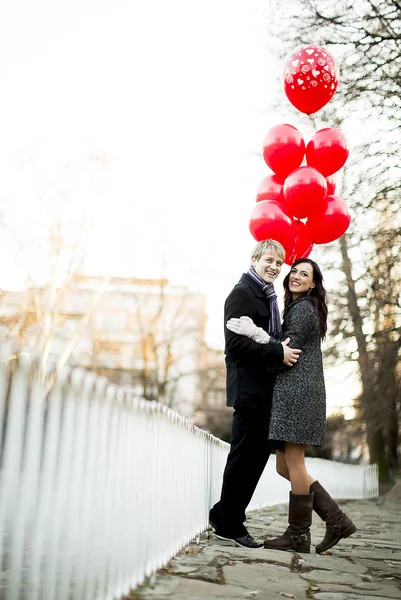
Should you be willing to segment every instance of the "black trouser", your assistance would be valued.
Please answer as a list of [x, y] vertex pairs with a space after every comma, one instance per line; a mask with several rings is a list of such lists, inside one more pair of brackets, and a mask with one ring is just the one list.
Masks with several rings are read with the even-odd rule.
[[216, 524], [217, 532], [228, 537], [239, 537], [247, 534], [247, 530], [243, 524], [246, 518], [245, 511], [251, 499], [268, 460], [271, 450], [268, 438], [270, 407], [261, 409], [236, 409], [233, 415], [231, 448], [228, 456], [223, 478], [222, 490], [220, 500], [211, 510], [211, 519]]

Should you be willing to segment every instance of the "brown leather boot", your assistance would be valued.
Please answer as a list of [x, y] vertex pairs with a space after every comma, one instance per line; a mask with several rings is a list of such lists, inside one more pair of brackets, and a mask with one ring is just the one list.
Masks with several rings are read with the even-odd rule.
[[288, 518], [289, 526], [283, 535], [277, 538], [267, 539], [263, 542], [265, 548], [287, 551], [293, 551], [306, 553], [310, 553], [310, 528], [312, 519], [313, 503], [313, 493], [306, 495], [296, 495], [290, 492], [289, 509], [289, 516]]
[[310, 492], [314, 492], [314, 499], [313, 508], [326, 524], [326, 531], [323, 541], [316, 546], [316, 553], [322, 553], [329, 549], [338, 543], [341, 539], [346, 538], [355, 533], [357, 529], [355, 525], [351, 520], [339, 507], [335, 501], [321, 485], [317, 480], [310, 487]]

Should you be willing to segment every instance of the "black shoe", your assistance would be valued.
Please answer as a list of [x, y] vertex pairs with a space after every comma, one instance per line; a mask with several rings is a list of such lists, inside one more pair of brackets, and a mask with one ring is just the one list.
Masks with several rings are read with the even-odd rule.
[[253, 537], [248, 534], [244, 536], [238, 537], [229, 537], [221, 535], [216, 530], [215, 535], [220, 539], [230, 541], [234, 541], [236, 545], [246, 548], [251, 549], [258, 549], [263, 548], [263, 543], [257, 542]]

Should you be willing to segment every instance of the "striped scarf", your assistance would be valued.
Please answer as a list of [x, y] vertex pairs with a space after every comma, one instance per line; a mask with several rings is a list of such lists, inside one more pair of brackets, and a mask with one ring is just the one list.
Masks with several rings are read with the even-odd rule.
[[281, 323], [277, 298], [273, 284], [267, 284], [257, 273], [252, 265], [247, 272], [247, 273], [261, 288], [270, 304], [270, 319], [269, 323], [268, 334], [277, 339], [280, 340], [282, 336]]

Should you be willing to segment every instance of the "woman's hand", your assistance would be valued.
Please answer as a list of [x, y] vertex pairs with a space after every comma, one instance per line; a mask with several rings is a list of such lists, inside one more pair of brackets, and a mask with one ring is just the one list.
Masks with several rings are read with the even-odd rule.
[[251, 318], [247, 316], [242, 316], [239, 318], [232, 318], [228, 321], [226, 325], [229, 330], [237, 334], [246, 336], [250, 338], [259, 343], [268, 343], [271, 337], [261, 328], [256, 326]]

